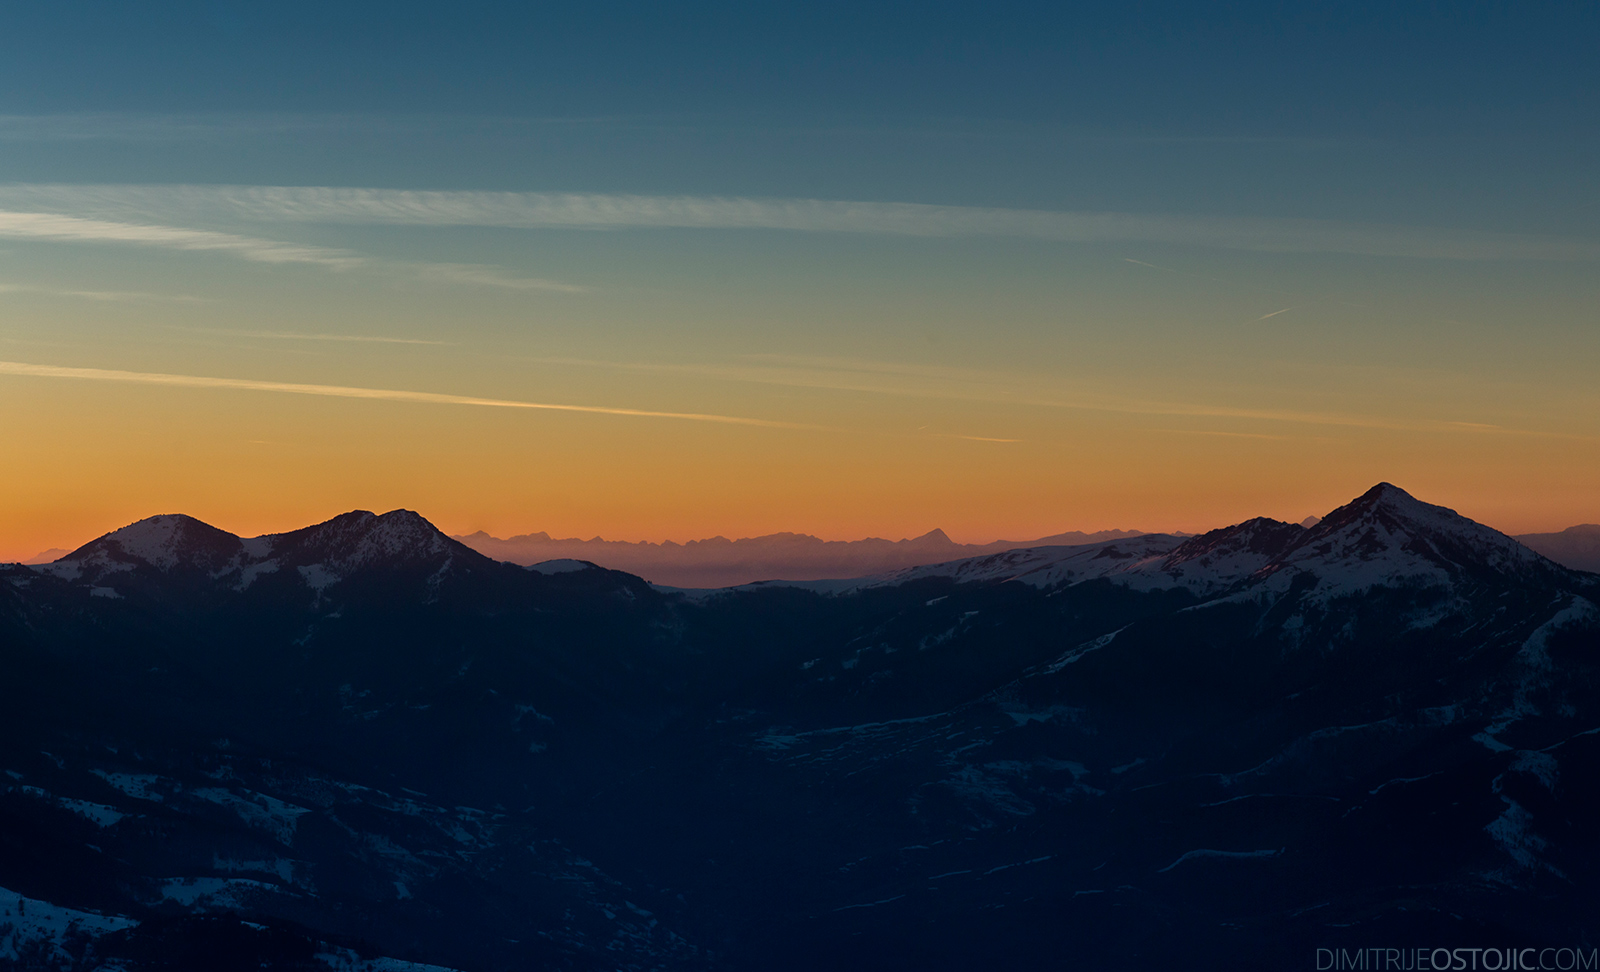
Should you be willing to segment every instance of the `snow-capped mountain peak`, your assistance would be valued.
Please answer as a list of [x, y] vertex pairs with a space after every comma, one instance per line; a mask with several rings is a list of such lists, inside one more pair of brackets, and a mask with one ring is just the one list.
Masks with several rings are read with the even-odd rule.
[[1543, 576], [1563, 570], [1509, 537], [1444, 507], [1425, 503], [1390, 483], [1380, 483], [1353, 501], [1328, 514], [1273, 566], [1317, 573], [1328, 592], [1360, 589], [1378, 584], [1446, 585], [1456, 580], [1492, 574], [1502, 577], [1530, 572]]
[[473, 557], [479, 556], [445, 535], [418, 513], [401, 509], [378, 515], [368, 511], [353, 511], [307, 528], [270, 537], [274, 555], [296, 565], [320, 563], [342, 572], [383, 562], [420, 560], [451, 553], [463, 552]]
[[167, 572], [181, 564], [195, 566], [209, 571], [218, 569], [238, 556], [242, 544], [238, 537], [184, 514], [165, 514], [146, 518], [107, 534], [77, 549], [57, 562], [69, 570], [79, 570], [91, 566], [132, 566], [142, 563]]
[[938, 575], [964, 582], [1021, 581], [1038, 587], [1102, 579], [1140, 590], [1182, 587], [1205, 599], [1225, 593], [1283, 592], [1308, 573], [1315, 581], [1304, 590], [1321, 599], [1359, 592], [1380, 585], [1442, 587], [1473, 579], [1518, 580], [1546, 583], [1566, 576], [1568, 572], [1505, 535], [1440, 506], [1422, 502], [1393, 484], [1381, 483], [1309, 527], [1260, 517], [1187, 539], [1156, 535], [1078, 546], [1024, 548], [995, 555], [909, 569], [869, 580], [856, 586], [885, 586]]
[[354, 511], [301, 530], [244, 539], [183, 514], [167, 514], [148, 518], [102, 536], [54, 563], [34, 566], [33, 570], [89, 587], [97, 596], [122, 597], [122, 589], [141, 571], [196, 571], [237, 592], [249, 589], [263, 577], [285, 570], [298, 573], [312, 590], [320, 592], [362, 570], [387, 567], [426, 567], [437, 578], [454, 563], [489, 563], [488, 559], [443, 534], [421, 515], [406, 509], [378, 515], [368, 511]]

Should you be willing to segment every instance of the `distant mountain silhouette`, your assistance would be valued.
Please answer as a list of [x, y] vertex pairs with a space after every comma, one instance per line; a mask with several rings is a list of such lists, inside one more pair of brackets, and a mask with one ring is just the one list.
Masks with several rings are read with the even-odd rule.
[[1569, 568], [1600, 573], [1600, 524], [1584, 524], [1571, 527], [1557, 533], [1531, 534], [1516, 536], [1518, 541], [1548, 558]]
[[576, 559], [641, 576], [655, 584], [687, 588], [719, 588], [766, 580], [810, 580], [857, 577], [1028, 547], [1078, 545], [1139, 536], [1142, 531], [1108, 530], [1089, 533], [1074, 531], [1028, 541], [1000, 541], [983, 545], [954, 543], [943, 530], [935, 529], [919, 537], [897, 541], [875, 538], [852, 541], [825, 541], [815, 536], [787, 532], [733, 540], [721, 536], [679, 544], [671, 541], [661, 543], [553, 538], [543, 532], [500, 539], [481, 531], [453, 538], [491, 558], [527, 566], [549, 560]]

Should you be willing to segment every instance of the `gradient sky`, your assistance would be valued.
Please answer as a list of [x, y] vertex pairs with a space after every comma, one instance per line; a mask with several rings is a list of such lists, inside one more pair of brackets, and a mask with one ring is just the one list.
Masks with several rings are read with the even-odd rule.
[[182, 510], [244, 535], [294, 528], [352, 509], [414, 508], [447, 530], [660, 540], [797, 530], [834, 538], [916, 535], [938, 525], [963, 542], [1105, 528], [1202, 530], [1260, 513], [1299, 521], [1387, 480], [1512, 533], [1600, 521], [1600, 13], [1594, 4], [757, 4], [314, 4], [71, 2], [8, 10], [0, 54], [0, 559], [76, 545], [145, 515]]

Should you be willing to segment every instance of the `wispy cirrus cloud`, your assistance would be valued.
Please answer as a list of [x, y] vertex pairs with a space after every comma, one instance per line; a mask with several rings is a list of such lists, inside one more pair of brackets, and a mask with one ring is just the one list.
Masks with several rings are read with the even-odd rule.
[[512, 290], [551, 291], [569, 293], [588, 293], [591, 288], [546, 279], [509, 276], [496, 268], [479, 265], [454, 263], [411, 263], [404, 266], [424, 278], [443, 282], [474, 286], [485, 286]]
[[649, 410], [602, 406], [544, 403], [415, 391], [258, 380], [46, 365], [18, 362], [0, 361], [0, 375], [156, 385], [172, 387], [238, 390], [355, 399], [585, 413], [625, 417], [656, 418], [783, 429], [827, 431], [817, 426], [718, 414]]
[[259, 263], [311, 265], [334, 271], [368, 270], [401, 272], [445, 282], [507, 289], [585, 292], [587, 288], [544, 279], [509, 276], [495, 268], [468, 264], [388, 261], [342, 249], [287, 242], [227, 232], [41, 211], [0, 210], [0, 238], [56, 242], [132, 245], [181, 251], [216, 252]]
[[[1156, 418], [1186, 418], [1283, 426], [1326, 427], [1427, 433], [1490, 434], [1597, 441], [1595, 436], [1440, 419], [1404, 418], [1356, 412], [1298, 410], [1290, 408], [1250, 408], [1200, 401], [1181, 401], [1135, 398], [1086, 384], [1067, 396], [1059, 393], [1062, 381], [1030, 379], [1011, 372], [978, 368], [797, 355], [756, 354], [740, 356], [735, 362], [674, 362], [612, 361], [564, 357], [535, 357], [523, 359], [550, 365], [687, 376], [747, 383], [1056, 410], [1109, 413]], [[1256, 438], [1275, 438], [1265, 433], [1214, 430], [1164, 430]]]
[[169, 325], [171, 329], [187, 332], [256, 339], [352, 343], [376, 343], [410, 345], [447, 346], [454, 342], [423, 339], [383, 336], [288, 332], [196, 327]]
[[371, 261], [344, 250], [287, 243], [215, 231], [114, 221], [48, 212], [0, 211], [0, 237], [61, 242], [121, 243], [191, 251], [218, 251], [249, 260], [267, 263], [307, 263], [338, 270], [355, 269]]
[[183, 294], [166, 294], [138, 291], [126, 291], [71, 289], [8, 283], [0, 283], [0, 294], [35, 294], [47, 296], [72, 298], [106, 302], [158, 302], [201, 303], [206, 302], [206, 298]]
[[0, 206], [86, 215], [180, 215], [198, 220], [573, 229], [676, 228], [848, 233], [920, 237], [1005, 237], [1076, 243], [1151, 243], [1269, 252], [1332, 253], [1461, 260], [1600, 261], [1600, 242], [1578, 238], [1311, 219], [1061, 211], [907, 203], [768, 198], [524, 192], [420, 191], [365, 188], [177, 185], [164, 186], [0, 185]]

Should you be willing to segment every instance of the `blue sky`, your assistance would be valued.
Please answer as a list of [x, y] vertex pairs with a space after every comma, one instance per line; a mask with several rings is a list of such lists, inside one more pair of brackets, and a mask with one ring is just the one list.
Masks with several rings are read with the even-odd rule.
[[1102, 127], [1317, 136], [1481, 133], [1485, 128], [1566, 133], [1594, 118], [1593, 8], [1583, 4], [1165, 3], [1091, 4], [813, 3], [366, 4], [76, 2], [14, 10], [4, 43], [13, 110], [457, 112], [568, 117], [668, 113], [751, 112], [796, 118], [848, 113], [1002, 119]]

